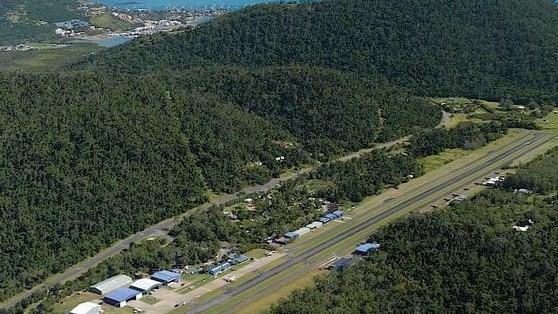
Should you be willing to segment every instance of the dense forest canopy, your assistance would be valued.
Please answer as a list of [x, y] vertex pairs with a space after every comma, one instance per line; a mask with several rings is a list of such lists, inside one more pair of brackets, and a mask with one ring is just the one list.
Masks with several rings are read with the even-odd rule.
[[[142, 77], [123, 75], [107, 76], [88, 73], [40, 74], [0, 74], [0, 141], [0, 173], [1, 181], [0, 216], [11, 223], [0, 229], [1, 255], [7, 257], [0, 259], [0, 294], [2, 298], [35, 284], [54, 272], [59, 271], [121, 238], [206, 200], [206, 191], [231, 192], [249, 184], [263, 183], [283, 169], [309, 161], [312, 157], [327, 158], [338, 153], [368, 146], [382, 138], [392, 138], [409, 133], [415, 128], [430, 128], [439, 123], [440, 110], [426, 102], [399, 92], [388, 93], [386, 88], [365, 83], [335, 71], [311, 68], [279, 68], [252, 70], [209, 68], [190, 73], [174, 73], [170, 75], [150, 75]], [[398, 105], [414, 108], [399, 115]]]
[[357, 73], [362, 76], [372, 78], [383, 77], [395, 85], [406, 87], [421, 95], [461, 95], [476, 98], [498, 98], [510, 96], [526, 101], [531, 98], [557, 97], [558, 83], [558, 59], [554, 53], [558, 48], [558, 7], [550, 0], [448, 0], [403, 0], [399, 1], [379, 0], [333, 0], [294, 5], [268, 5], [256, 6], [212, 21], [193, 30], [144, 38], [86, 61], [82, 66], [101, 67], [108, 71], [143, 73], [170, 68], [181, 69], [210, 64], [223, 64], [249, 66], [290, 65], [307, 65], [324, 66]]
[[[515, 101], [556, 100], [558, 85], [558, 8], [548, 0], [400, 0], [335, 0], [300, 4], [262, 5], [226, 15], [194, 29], [146, 37], [86, 59], [58, 74], [0, 73], [0, 158], [0, 217], [8, 223], [0, 231], [0, 299], [29, 287], [106, 246], [115, 240], [205, 201], [208, 192], [233, 192], [246, 185], [263, 182], [285, 169], [313, 160], [325, 160], [338, 154], [415, 133], [414, 141], [426, 140], [414, 153], [420, 157], [452, 146], [467, 137], [471, 149], [504, 134], [507, 125], [466, 126], [456, 131], [421, 131], [435, 127], [440, 122], [441, 110], [416, 96], [433, 95], [457, 95], [493, 99], [508, 97]], [[357, 200], [365, 195], [405, 180], [407, 175], [420, 173], [413, 156], [388, 159], [384, 156], [372, 156], [365, 160], [324, 169], [317, 179], [330, 181], [336, 188], [323, 193], [335, 198]], [[0, 3], [1, 12], [51, 21], [71, 17], [66, 0], [47, 2], [26, 0], [23, 8], [13, 0]], [[313, 212], [280, 211], [288, 205], [264, 213], [281, 224], [261, 224], [268, 230], [278, 231], [296, 219], [312, 219]], [[180, 256], [183, 262], [190, 259], [204, 260], [216, 248], [214, 240], [199, 246], [208, 251], [190, 248]], [[359, 181], [349, 178], [339, 179], [334, 171], [344, 173], [365, 172], [358, 178], [375, 182], [358, 185], [358, 191], [345, 191]], [[176, 232], [186, 242], [194, 240], [189, 232]], [[191, 224], [202, 224], [212, 216], [193, 218]], [[386, 177], [376, 163], [387, 162]], [[213, 240], [230, 235], [214, 232]], [[244, 245], [254, 239], [239, 239]]]
[[[342, 272], [334, 272], [318, 279], [316, 287], [293, 293], [288, 299], [273, 307], [268, 313], [395, 313], [406, 312], [483, 313], [547, 313], [555, 311], [558, 295], [555, 288], [558, 275], [558, 244], [558, 229], [556, 225], [558, 216], [555, 184], [544, 190], [551, 195], [525, 195], [496, 189], [484, 192], [470, 200], [447, 209], [425, 214], [417, 214], [385, 227], [371, 236], [371, 241], [378, 241], [382, 246], [380, 251]], [[555, 182], [556, 168], [550, 170], [549, 166], [556, 163], [558, 149], [521, 169], [518, 176], [511, 176], [511, 185], [525, 177], [527, 171], [536, 171], [538, 177], [530, 176], [521, 184], [522, 188], [535, 190], [551, 181]], [[535, 223], [524, 233], [513, 229], [514, 225], [524, 226], [530, 220]]]

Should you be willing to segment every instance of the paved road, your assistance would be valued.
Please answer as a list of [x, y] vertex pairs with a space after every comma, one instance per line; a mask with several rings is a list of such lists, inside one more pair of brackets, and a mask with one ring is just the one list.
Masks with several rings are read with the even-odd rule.
[[455, 173], [455, 176], [450, 176], [425, 191], [420, 193], [377, 214], [333, 238], [305, 251], [298, 256], [294, 257], [246, 282], [241, 285], [187, 311], [188, 314], [194, 314], [201, 313], [263, 282], [297, 264], [303, 262], [310, 257], [319, 253], [325, 249], [386, 219], [418, 203], [424, 202], [430, 197], [439, 193], [448, 187], [460, 182], [467, 178], [471, 175], [479, 172], [496, 164], [501, 164], [509, 161], [508, 158], [516, 153], [535, 149], [552, 139], [552, 136], [538, 132], [517, 142], [512, 146], [500, 152], [492, 153], [489, 159], [471, 167], [467, 166], [461, 169], [461, 173]]

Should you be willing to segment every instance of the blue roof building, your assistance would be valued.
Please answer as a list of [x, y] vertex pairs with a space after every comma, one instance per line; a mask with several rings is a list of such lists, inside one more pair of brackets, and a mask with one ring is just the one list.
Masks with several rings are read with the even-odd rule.
[[326, 218], [330, 220], [331, 221], [336, 219], [339, 217], [334, 216], [336, 215], [330, 214], [326, 214], [325, 217]]
[[298, 237], [298, 234], [297, 234], [293, 232], [288, 232], [284, 234], [284, 237], [290, 239], [294, 239]]
[[366, 243], [358, 246], [355, 252], [357, 254], [362, 255], [366, 255], [379, 249], [381, 245], [376, 242], [372, 242], [374, 243]]
[[151, 275], [151, 279], [167, 284], [168, 283], [174, 282], [178, 282], [180, 280], [181, 274], [174, 272], [173, 272], [166, 270], [161, 270], [163, 271], [158, 271]]
[[103, 301], [108, 304], [112, 305], [116, 307], [122, 307], [126, 306], [127, 301], [140, 299], [142, 296], [142, 292], [129, 288], [119, 288], [110, 292], [104, 296]]
[[340, 218], [343, 217], [344, 213], [343, 211], [337, 210], [333, 212], [332, 211], [332, 216], [333, 214], [336, 218]]
[[228, 269], [232, 266], [231, 263], [227, 262], [223, 262], [215, 266], [208, 268], [207, 272], [212, 275], [217, 275], [227, 270]]

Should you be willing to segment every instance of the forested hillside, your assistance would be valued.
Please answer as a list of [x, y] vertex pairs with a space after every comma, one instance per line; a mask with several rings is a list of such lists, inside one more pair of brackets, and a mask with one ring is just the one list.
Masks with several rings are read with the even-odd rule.
[[210, 64], [229, 64], [248, 66], [291, 65], [312, 65], [329, 67], [357, 73], [368, 78], [385, 78], [395, 85], [410, 88], [416, 95], [455, 95], [496, 99], [509, 96], [526, 101], [531, 98], [557, 97], [558, 83], [558, 59], [555, 54], [558, 49], [558, 7], [550, 0], [425, 0], [421, 1], [411, 0], [392, 1], [384, 0], [334, 0], [295, 5], [258, 6], [214, 20], [193, 30], [144, 38], [86, 61], [82, 66], [101, 67], [108, 71], [142, 73], [171, 68], [175, 69]]
[[[558, 216], [555, 184], [544, 190], [552, 196], [544, 195], [529, 196], [500, 190], [485, 191], [471, 200], [447, 209], [425, 214], [417, 214], [386, 227], [371, 236], [371, 240], [381, 243], [381, 250], [343, 272], [334, 272], [318, 279], [316, 287], [293, 293], [288, 299], [273, 307], [268, 313], [397, 313], [420, 312], [451, 313], [550, 313], [555, 311], [558, 298], [555, 287], [558, 276], [558, 268], [555, 262], [558, 258], [558, 229], [556, 225]], [[558, 150], [554, 149], [552, 153], [531, 163], [510, 180], [514, 184], [523, 178], [526, 171], [536, 171], [538, 177], [531, 176], [521, 184], [521, 188], [534, 189], [556, 179], [556, 168], [548, 168], [556, 163]], [[514, 225], [524, 226], [531, 219], [534, 223], [525, 233], [512, 229]]]
[[[387, 93], [387, 88], [371, 85], [334, 71], [302, 68], [277, 68], [252, 71], [226, 68], [207, 68], [194, 72], [140, 77], [124, 75], [107, 76], [90, 73], [43, 74], [0, 74], [0, 81], [0, 153], [0, 217], [9, 222], [0, 232], [0, 282], [0, 294], [2, 298], [35, 284], [54, 272], [59, 271], [121, 238], [206, 200], [206, 191], [231, 192], [249, 184], [265, 182], [283, 169], [306, 162], [315, 157], [325, 159], [337, 153], [368, 146], [381, 138], [391, 138], [410, 133], [415, 128], [431, 128], [439, 122], [440, 111], [423, 101], [401, 93]], [[412, 106], [402, 114], [394, 112]]]

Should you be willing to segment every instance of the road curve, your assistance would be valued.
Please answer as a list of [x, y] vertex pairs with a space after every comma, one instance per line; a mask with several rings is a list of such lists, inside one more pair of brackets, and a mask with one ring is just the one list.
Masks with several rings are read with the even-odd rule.
[[[467, 177], [467, 172], [457, 176], [454, 176], [415, 196], [398, 204], [393, 206], [362, 222], [353, 228], [346, 231], [340, 234], [334, 238], [324, 242], [315, 247], [311, 248], [297, 256], [290, 259], [281, 264], [234, 288], [214, 298], [187, 311], [186, 314], [194, 314], [201, 313], [222, 302], [249, 289], [299, 263], [329, 247], [380, 222], [385, 219], [402, 211], [414, 204], [418, 203], [454, 184], [458, 183]], [[551, 136], [537, 132], [533, 136], [529, 136], [518, 142], [513, 146], [499, 153], [471, 169], [468, 173], [476, 173], [526, 148], [534, 149], [553, 139]], [[468, 168], [466, 166], [461, 169]]]

